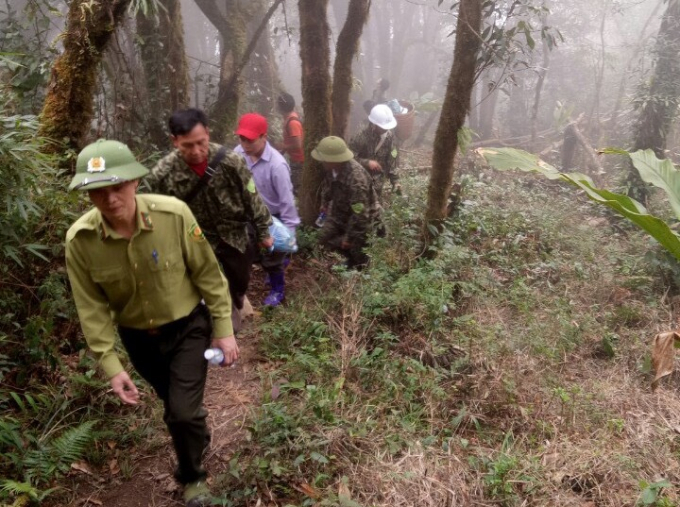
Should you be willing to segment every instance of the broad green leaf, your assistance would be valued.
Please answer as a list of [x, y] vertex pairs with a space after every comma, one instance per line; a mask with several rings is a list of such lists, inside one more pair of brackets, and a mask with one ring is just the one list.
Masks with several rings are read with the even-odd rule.
[[500, 170], [511, 170], [518, 169], [527, 172], [539, 172], [553, 179], [558, 179], [560, 174], [557, 169], [543, 161], [537, 156], [522, 150], [511, 148], [480, 148], [475, 151], [484, 157], [489, 165], [495, 169]]
[[636, 168], [644, 182], [651, 184], [665, 191], [675, 215], [680, 219], [680, 173], [668, 159], [662, 160], [658, 159], [652, 150], [640, 150], [630, 154], [631, 159], [635, 168]]
[[663, 220], [648, 213], [643, 205], [627, 196], [596, 188], [592, 180], [583, 174], [575, 173], [561, 173], [538, 157], [524, 151], [511, 148], [481, 148], [476, 151], [484, 157], [490, 166], [499, 170], [519, 169], [528, 172], [538, 172], [551, 179], [560, 179], [568, 182], [585, 191], [589, 198], [612, 209], [629, 220], [649, 234], [674, 256], [680, 260], [680, 239]]

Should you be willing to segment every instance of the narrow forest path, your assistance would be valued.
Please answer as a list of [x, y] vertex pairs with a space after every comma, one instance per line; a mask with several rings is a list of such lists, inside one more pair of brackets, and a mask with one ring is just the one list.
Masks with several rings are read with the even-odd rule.
[[[241, 357], [234, 368], [209, 367], [204, 403], [208, 411], [208, 423], [212, 437], [211, 445], [204, 462], [210, 476], [209, 483], [215, 477], [226, 472], [239, 442], [247, 433], [245, 426], [251, 411], [260, 400], [260, 372], [269, 366], [258, 354], [259, 327], [260, 313], [256, 310], [267, 291], [263, 284], [263, 273], [255, 268], [249, 296], [255, 308], [255, 315], [249, 318], [239, 343]], [[75, 505], [86, 507], [92, 506], [105, 507], [173, 507], [183, 506], [181, 489], [173, 479], [174, 454], [168, 432], [158, 432], [157, 437], [163, 439], [163, 445], [155, 446], [152, 454], [140, 454], [131, 458], [133, 469], [129, 479], [123, 479], [121, 472], [98, 478], [98, 485], [86, 494], [79, 495]], [[299, 263], [291, 263], [287, 271], [288, 294], [293, 294], [307, 285], [315, 282]]]

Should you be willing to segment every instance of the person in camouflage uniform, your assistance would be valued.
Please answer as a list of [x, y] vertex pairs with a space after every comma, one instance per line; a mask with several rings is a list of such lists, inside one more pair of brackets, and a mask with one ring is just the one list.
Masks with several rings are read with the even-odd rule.
[[327, 172], [327, 182], [323, 202], [330, 203], [330, 207], [321, 209], [327, 212], [327, 217], [323, 224], [319, 240], [321, 244], [344, 255], [347, 259], [347, 267], [360, 269], [368, 263], [369, 258], [364, 251], [369, 233], [380, 228], [381, 207], [370, 176], [359, 163], [354, 160], [354, 155], [340, 137], [330, 136], [321, 140], [312, 153], [313, 158], [323, 163], [324, 168]]
[[[228, 281], [234, 307], [238, 310], [242, 310], [249, 283], [252, 264], [256, 247], [268, 249], [274, 244], [268, 228], [272, 221], [270, 213], [259, 195], [251, 174], [241, 156], [210, 141], [207, 117], [201, 110], [191, 108], [174, 112], [169, 120], [169, 128], [175, 150], [160, 160], [152, 170], [149, 185], [154, 192], [176, 197], [186, 202], [190, 207], [221, 264]], [[241, 324], [238, 311], [232, 311], [234, 326], [237, 330]], [[221, 160], [215, 164], [215, 157], [220, 150], [224, 150]], [[255, 242], [249, 236], [249, 228], [254, 233]], [[208, 167], [209, 163], [217, 167]]]
[[392, 112], [386, 104], [378, 104], [373, 107], [369, 116], [369, 123], [350, 140], [349, 147], [355, 154], [356, 159], [369, 173], [373, 179], [376, 192], [381, 198], [385, 179], [389, 179], [393, 190], [398, 192], [400, 188], [396, 171], [398, 156], [398, 150], [395, 136], [392, 130], [396, 125], [396, 121]]

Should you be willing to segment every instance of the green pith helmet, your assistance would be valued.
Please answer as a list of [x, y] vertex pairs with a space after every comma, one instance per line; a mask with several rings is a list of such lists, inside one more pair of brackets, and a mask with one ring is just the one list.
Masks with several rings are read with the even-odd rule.
[[127, 181], [138, 179], [150, 173], [144, 166], [137, 162], [134, 156], [126, 145], [117, 141], [101, 139], [85, 147], [78, 155], [76, 166], [76, 173], [69, 186], [69, 190], [90, 190], [118, 184]]
[[322, 162], [339, 163], [346, 162], [354, 158], [354, 154], [347, 146], [342, 138], [334, 136], [330, 136], [321, 140], [311, 154], [314, 159]]

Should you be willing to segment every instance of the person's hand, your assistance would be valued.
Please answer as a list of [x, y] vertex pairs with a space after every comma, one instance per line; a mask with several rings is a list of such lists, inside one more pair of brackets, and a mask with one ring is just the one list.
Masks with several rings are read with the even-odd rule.
[[238, 359], [239, 355], [239, 349], [234, 335], [229, 336], [221, 338], [216, 338], [211, 342], [211, 347], [216, 347], [221, 349], [224, 354], [224, 360], [221, 366], [230, 366]]
[[344, 250], [348, 250], [350, 249], [352, 245], [351, 242], [347, 241], [348, 240], [343, 240], [341, 243], [340, 248]]
[[269, 236], [263, 240], [259, 243], [260, 248], [270, 250], [274, 243], [274, 238], [270, 236]]
[[139, 392], [126, 371], [122, 371], [110, 379], [110, 384], [114, 393], [126, 404], [135, 405], [139, 403]]
[[368, 163], [369, 170], [372, 172], [382, 172], [382, 167], [378, 161], [374, 160], [369, 160]]

